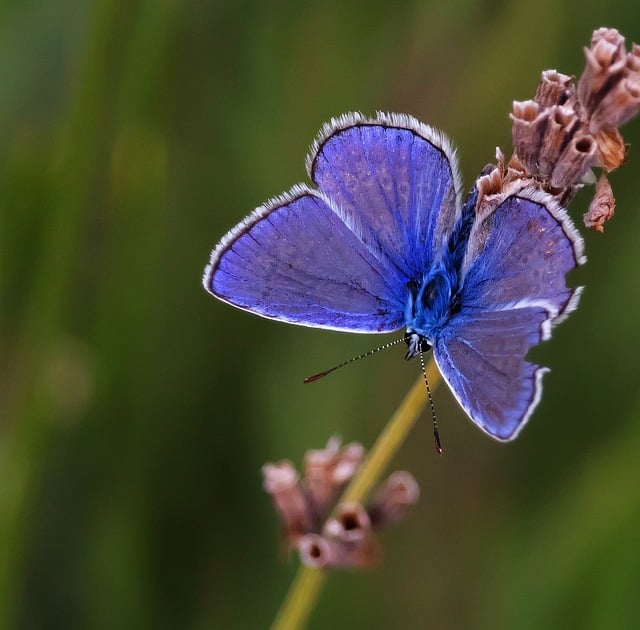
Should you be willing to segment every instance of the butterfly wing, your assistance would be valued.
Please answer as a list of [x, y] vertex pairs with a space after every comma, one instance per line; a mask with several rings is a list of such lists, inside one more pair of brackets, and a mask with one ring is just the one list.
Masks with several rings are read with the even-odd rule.
[[362, 226], [364, 239], [372, 250], [381, 250], [408, 279], [420, 279], [442, 252], [443, 245], [460, 213], [460, 181], [455, 150], [446, 136], [407, 115], [378, 113], [374, 119], [368, 119], [359, 114], [347, 114], [324, 126], [307, 159], [307, 167], [310, 177], [350, 220], [355, 220]]
[[477, 223], [472, 229], [463, 266], [463, 279], [459, 310], [443, 329], [434, 346], [434, 356], [443, 375], [461, 406], [480, 428], [498, 440], [514, 439], [540, 401], [543, 375], [548, 370], [525, 360], [529, 349], [551, 336], [551, 328], [561, 321], [576, 307], [581, 289], [567, 288], [565, 274], [584, 261], [582, 240], [565, 211], [550, 197], [538, 192], [526, 190], [506, 199], [494, 212]]
[[384, 114], [368, 120], [359, 114], [348, 114], [324, 127], [307, 159], [308, 170], [321, 190], [300, 186], [264, 205], [225, 236], [213, 252], [202, 283], [209, 292], [228, 303], [266, 317], [297, 324], [354, 332], [389, 332], [405, 326], [405, 308], [409, 295], [408, 282], [424, 273], [459, 214], [459, 183], [454, 152], [446, 137], [405, 115]]
[[295, 186], [291, 191], [263, 205], [225, 236], [213, 252], [203, 278], [204, 288], [223, 301], [265, 317], [296, 324], [346, 331], [376, 333], [396, 330], [404, 326], [404, 281], [383, 254], [375, 255], [359, 240], [357, 227], [352, 221], [348, 226], [327, 196], [303, 186]]

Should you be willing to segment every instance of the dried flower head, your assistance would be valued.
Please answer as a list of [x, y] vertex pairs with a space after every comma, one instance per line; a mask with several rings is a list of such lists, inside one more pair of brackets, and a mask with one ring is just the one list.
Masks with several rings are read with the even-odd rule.
[[385, 525], [403, 519], [408, 506], [416, 502], [419, 496], [419, 488], [414, 478], [407, 472], [395, 472], [380, 488], [370, 506], [365, 507], [359, 503], [345, 503], [335, 506], [336, 498], [355, 474], [363, 459], [365, 451], [361, 444], [355, 442], [342, 446], [339, 438], [332, 437], [324, 449], [307, 451], [304, 460], [305, 476], [302, 480], [289, 460], [263, 466], [264, 487], [280, 515], [285, 539], [290, 549], [297, 549], [304, 564], [318, 568], [370, 567], [376, 563], [379, 557], [375, 532]]
[[547, 70], [542, 72], [541, 79], [537, 89], [534, 99], [541, 107], [547, 107], [555, 105], [561, 105], [568, 101], [573, 99], [574, 90], [572, 89], [573, 80], [571, 76], [560, 73], [555, 70]]
[[[620, 166], [626, 158], [626, 146], [618, 128], [640, 112], [640, 47], [635, 44], [627, 51], [624, 38], [616, 29], [601, 28], [594, 31], [590, 47], [585, 49], [586, 66], [576, 86], [572, 78], [555, 70], [543, 71], [534, 99], [520, 102], [514, 101], [511, 115], [514, 153], [506, 169], [502, 158], [494, 168], [478, 179], [477, 186], [479, 193], [477, 211], [481, 216], [488, 215], [505, 198], [526, 186], [534, 186], [556, 197], [565, 206], [585, 184], [595, 181], [591, 168], [598, 167], [610, 172]], [[607, 179], [606, 202], [602, 187], [596, 194], [596, 198], [585, 218], [585, 225], [603, 232], [603, 223], [612, 216], [615, 202]]]

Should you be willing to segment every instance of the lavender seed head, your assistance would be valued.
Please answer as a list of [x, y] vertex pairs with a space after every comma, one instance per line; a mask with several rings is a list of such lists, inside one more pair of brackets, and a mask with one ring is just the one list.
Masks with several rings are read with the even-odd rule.
[[[476, 211], [481, 220], [489, 216], [504, 199], [525, 187], [534, 187], [553, 196], [565, 207], [579, 190], [594, 179], [591, 169], [596, 166], [610, 173], [626, 160], [626, 146], [618, 128], [640, 113], [640, 47], [636, 43], [627, 51], [624, 37], [615, 29], [601, 28], [594, 31], [590, 46], [585, 49], [585, 68], [576, 85], [571, 77], [554, 70], [543, 71], [533, 100], [514, 102], [511, 116], [514, 153], [506, 168], [501, 157], [493, 170], [485, 170], [477, 182], [478, 200]], [[601, 190], [585, 218], [587, 226], [602, 232], [602, 222], [612, 217], [614, 212], [602, 209], [616, 206], [609, 186], [605, 202]]]
[[[355, 441], [342, 447], [340, 438], [332, 437], [324, 449], [309, 450], [304, 457], [305, 477], [301, 480], [292, 463], [288, 461], [263, 465], [264, 488], [271, 497], [283, 524], [284, 535], [290, 549], [297, 549], [303, 564], [317, 568], [370, 567], [377, 562], [379, 555], [374, 529], [403, 518], [407, 506], [415, 502], [420, 494], [414, 478], [406, 472], [396, 473], [385, 482], [376, 496], [385, 498], [383, 502], [371, 509], [378, 515], [376, 523], [372, 522], [371, 512], [359, 503], [343, 503], [334, 508], [336, 497], [356, 472], [364, 457], [364, 447]], [[333, 509], [333, 517], [327, 518]]]

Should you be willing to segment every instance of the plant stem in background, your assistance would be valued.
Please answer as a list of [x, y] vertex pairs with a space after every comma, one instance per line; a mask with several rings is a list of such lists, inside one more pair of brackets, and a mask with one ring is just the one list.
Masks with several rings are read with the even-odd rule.
[[[424, 379], [420, 376], [408, 393], [382, 432], [360, 468], [338, 503], [351, 502], [363, 503], [369, 492], [379, 481], [386, 470], [390, 462], [404, 442], [424, 409], [427, 401]], [[325, 571], [304, 566], [300, 566], [272, 626], [272, 630], [294, 630], [304, 627], [316, 603], [327, 576]], [[440, 381], [440, 375], [432, 358], [427, 367], [427, 375], [432, 392], [436, 389]]]

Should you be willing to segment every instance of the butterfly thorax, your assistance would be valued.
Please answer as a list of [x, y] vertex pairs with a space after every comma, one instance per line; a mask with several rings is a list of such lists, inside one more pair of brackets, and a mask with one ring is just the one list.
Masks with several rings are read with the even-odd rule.
[[459, 286], [459, 275], [456, 269], [439, 265], [428, 272], [421, 282], [413, 281], [408, 284], [408, 297], [405, 309], [407, 325], [405, 340], [408, 346], [407, 359], [415, 356], [421, 351], [428, 350], [433, 344], [439, 332], [454, 313]]
[[405, 340], [408, 346], [407, 359], [412, 358], [422, 351], [430, 349], [441, 330], [460, 308], [459, 297], [462, 283], [460, 270], [466, 249], [470, 231], [475, 218], [475, 210], [478, 194], [477, 187], [473, 186], [468, 194], [455, 226], [448, 238], [441, 254], [440, 260], [419, 280], [411, 281], [408, 285], [408, 296], [405, 309], [405, 314], [407, 325]]

